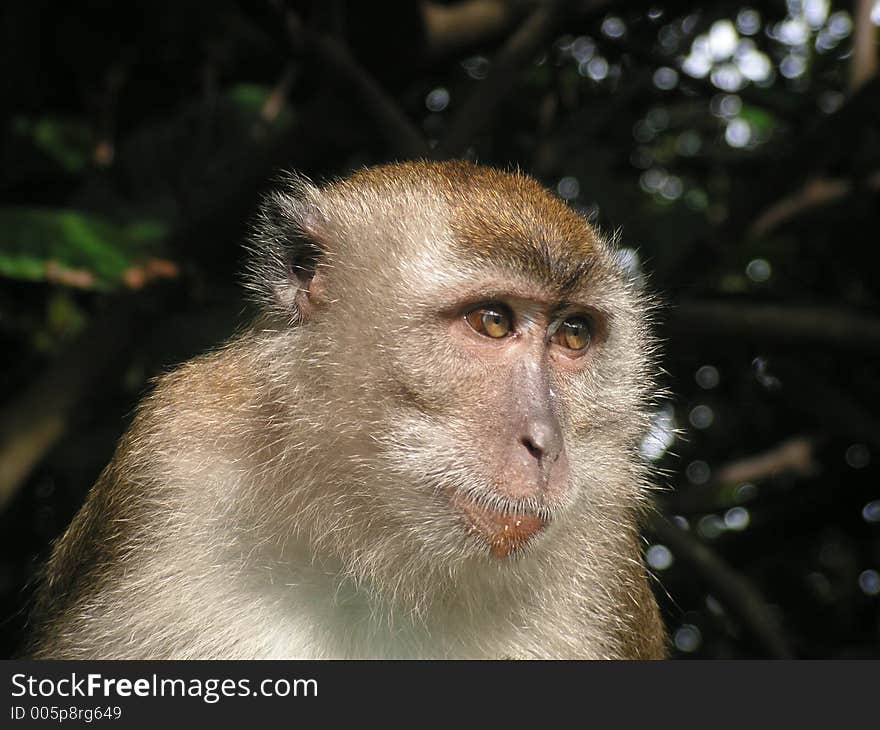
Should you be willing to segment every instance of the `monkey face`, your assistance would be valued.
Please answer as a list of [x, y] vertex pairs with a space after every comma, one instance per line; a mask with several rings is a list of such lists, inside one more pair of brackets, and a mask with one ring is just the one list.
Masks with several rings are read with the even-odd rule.
[[[612, 250], [585, 220], [529, 178], [459, 163], [411, 164], [369, 169], [320, 192], [307, 232], [319, 253], [309, 291], [321, 293], [302, 328], [304, 342], [334, 346], [299, 359], [310, 365], [320, 391], [345, 402], [344, 415], [332, 423], [332, 463], [348, 458], [348, 484], [365, 485], [362, 518], [374, 529], [406, 534], [434, 560], [479, 556], [491, 560], [553, 548], [555, 533], [565, 532], [586, 513], [629, 504], [641, 485], [632, 459], [643, 427], [644, 398], [651, 388], [642, 302], [616, 265]], [[630, 470], [632, 485], [618, 478]]]
[[[552, 299], [540, 296], [534, 287], [518, 288], [511, 284], [503, 290], [494, 287], [491, 300], [472, 305], [467, 299], [443, 313], [447, 320], [444, 332], [468, 373], [455, 394], [455, 400], [473, 414], [472, 423], [482, 423], [461, 438], [460, 450], [472, 449], [479, 458], [488, 484], [449, 491], [450, 505], [460, 513], [469, 531], [487, 543], [493, 556], [506, 557], [548, 528], [554, 513], [564, 509], [573, 498], [567, 439], [564, 430], [566, 389], [562, 379], [573, 376], [588, 365], [591, 345], [598, 345], [598, 313], [583, 307], [560, 307]], [[473, 296], [484, 296], [484, 287], [478, 286]], [[495, 287], [503, 278], [495, 277]]]
[[[446, 534], [466, 535], [472, 545], [498, 559], [521, 553], [551, 536], [556, 526], [582, 497], [583, 478], [578, 470], [585, 449], [589, 451], [587, 432], [601, 419], [602, 402], [593, 393], [609, 333], [609, 321], [588, 289], [569, 292], [563, 300], [553, 288], [522, 276], [499, 272], [474, 274], [429, 294], [434, 307], [409, 315], [408, 334], [399, 338], [388, 376], [394, 398], [387, 400], [396, 426], [386, 444], [385, 457], [396, 459], [412, 484], [429, 486], [441, 513], [449, 516]], [[422, 343], [419, 332], [432, 333], [430, 344]]]

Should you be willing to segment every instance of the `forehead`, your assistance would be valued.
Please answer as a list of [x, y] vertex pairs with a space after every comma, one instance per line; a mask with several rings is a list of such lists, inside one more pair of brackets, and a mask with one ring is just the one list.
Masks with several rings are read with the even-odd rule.
[[380, 197], [383, 193], [392, 200], [404, 198], [418, 206], [420, 199], [427, 209], [444, 211], [455, 256], [475, 264], [509, 269], [515, 273], [533, 278], [564, 293], [576, 287], [596, 266], [601, 256], [602, 245], [597, 235], [585, 220], [533, 179], [518, 172], [505, 172], [464, 162], [414, 162], [371, 168], [356, 174], [348, 182], [357, 187], [373, 189]]

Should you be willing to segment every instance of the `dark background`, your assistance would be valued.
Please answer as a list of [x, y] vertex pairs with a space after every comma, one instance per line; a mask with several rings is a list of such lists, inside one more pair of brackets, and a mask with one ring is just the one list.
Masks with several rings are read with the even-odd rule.
[[20, 643], [33, 570], [77, 509], [154, 375], [228, 337], [251, 313], [240, 288], [241, 241], [257, 202], [281, 169], [297, 169], [319, 180], [390, 159], [463, 157], [502, 167], [519, 165], [618, 238], [634, 271], [663, 302], [659, 320], [666, 393], [644, 453], [661, 467], [658, 515], [646, 526], [646, 557], [678, 657], [880, 657], [880, 326], [876, 256], [880, 195], [880, 80], [877, 76], [879, 7], [871, 0], [844, 3], [803, 0], [741, 3], [466, 0], [459, 2], [68, 2], [9, 0], [0, 10], [0, 654], [11, 655]]

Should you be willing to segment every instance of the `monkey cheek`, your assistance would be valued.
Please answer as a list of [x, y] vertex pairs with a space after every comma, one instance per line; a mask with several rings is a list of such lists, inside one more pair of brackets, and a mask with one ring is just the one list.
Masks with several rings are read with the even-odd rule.
[[478, 536], [488, 545], [490, 554], [497, 558], [505, 558], [522, 548], [534, 537], [544, 530], [549, 523], [549, 519], [541, 515], [523, 512], [501, 512], [478, 504], [459, 494], [454, 494], [451, 501], [453, 506], [462, 516], [470, 532]]

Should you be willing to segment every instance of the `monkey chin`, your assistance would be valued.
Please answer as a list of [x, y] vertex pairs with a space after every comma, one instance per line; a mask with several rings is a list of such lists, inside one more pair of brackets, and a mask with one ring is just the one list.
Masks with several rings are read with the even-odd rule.
[[495, 510], [480, 504], [460, 495], [455, 495], [452, 500], [453, 506], [462, 514], [471, 532], [477, 535], [487, 543], [491, 555], [496, 558], [506, 558], [522, 550], [530, 540], [543, 531], [550, 523], [549, 516], [527, 512], [505, 511]]

